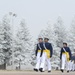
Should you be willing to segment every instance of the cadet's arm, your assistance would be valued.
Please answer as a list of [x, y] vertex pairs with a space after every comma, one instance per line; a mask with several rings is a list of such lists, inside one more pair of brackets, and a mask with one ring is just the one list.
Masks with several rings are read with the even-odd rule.
[[38, 45], [36, 47], [35, 54], [37, 57], [38, 49]]
[[53, 52], [53, 48], [51, 44], [50, 45], [50, 49], [51, 53], [50, 51], [50, 57], [52, 57]]
[[60, 60], [62, 56], [62, 52], [63, 48], [61, 48], [60, 55]]
[[69, 50], [70, 60], [72, 56], [70, 48], [69, 47]]

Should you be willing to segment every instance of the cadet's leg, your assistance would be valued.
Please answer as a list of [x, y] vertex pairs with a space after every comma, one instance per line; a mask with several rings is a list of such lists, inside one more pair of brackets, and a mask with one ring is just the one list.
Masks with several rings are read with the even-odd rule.
[[64, 70], [65, 66], [66, 59], [66, 55], [64, 53], [62, 56], [62, 64], [61, 69]]
[[71, 62], [70, 60], [69, 69], [71, 72]]
[[46, 53], [44, 52], [42, 56], [41, 61], [40, 69], [39, 69], [42, 73], [43, 71], [43, 70], [45, 67], [45, 63], [46, 57]]
[[74, 62], [73, 64], [73, 72], [74, 70]]
[[67, 72], [71, 71], [70, 70], [70, 66], [69, 68], [70, 64], [70, 61], [67, 61], [66, 59], [66, 64]]
[[70, 60], [70, 72], [72, 69], [72, 62]]
[[75, 62], [74, 64], [74, 72], [75, 70]]
[[37, 55], [36, 62], [35, 70], [36, 68], [38, 70], [40, 65], [41, 57], [40, 56], [40, 51]]
[[73, 70], [73, 61], [72, 63], [72, 72]]
[[72, 61], [71, 63], [71, 72], [72, 70]]
[[47, 58], [47, 60], [48, 72], [51, 72], [51, 65], [50, 58]]

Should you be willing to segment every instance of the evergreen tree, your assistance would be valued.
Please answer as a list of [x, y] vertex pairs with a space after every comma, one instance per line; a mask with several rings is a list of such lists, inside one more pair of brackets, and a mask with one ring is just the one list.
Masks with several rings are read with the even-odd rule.
[[31, 64], [31, 59], [32, 61], [31, 56], [32, 48], [31, 37], [27, 27], [25, 23], [25, 20], [23, 19], [20, 24], [20, 29], [18, 30], [17, 37], [17, 43], [16, 47], [18, 48], [17, 51], [18, 52], [15, 52], [16, 57], [20, 59], [22, 61], [20, 62], [24, 64], [27, 65], [28, 68], [28, 64]]
[[0, 35], [0, 40], [1, 44], [0, 42], [2, 48], [1, 49], [3, 56], [4, 56], [3, 59], [4, 60], [2, 64], [6, 63], [4, 64], [9, 63], [9, 59], [11, 58], [11, 32], [10, 25], [10, 21], [7, 16], [6, 14], [3, 18], [2, 22], [0, 26], [1, 27], [0, 32], [1, 30]]
[[75, 41], [74, 43], [75, 39], [75, 17], [74, 17], [71, 24], [70, 29], [68, 31], [67, 40], [72, 51], [73, 52], [74, 52], [75, 46]]
[[57, 20], [57, 22], [54, 26], [54, 27], [55, 36], [57, 37], [56, 41], [57, 47], [62, 47], [62, 43], [66, 40], [66, 30], [61, 17], [59, 16]]

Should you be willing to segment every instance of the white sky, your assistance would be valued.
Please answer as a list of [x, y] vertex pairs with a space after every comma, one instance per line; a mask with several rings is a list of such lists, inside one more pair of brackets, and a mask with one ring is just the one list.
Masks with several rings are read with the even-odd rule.
[[17, 19], [16, 17], [17, 21], [16, 20], [17, 24], [19, 20], [23, 18], [25, 18], [27, 26], [29, 27], [30, 32], [34, 39], [36, 39], [40, 31], [40, 30], [45, 29], [46, 26], [47, 28], [47, 22], [50, 21], [52, 25], [54, 23], [55, 23], [59, 15], [61, 15], [62, 19], [63, 19], [64, 23], [65, 26], [69, 26], [70, 25], [73, 18], [75, 14], [75, 0], [0, 0], [0, 19], [4, 16], [2, 15], [9, 13], [10, 11], [16, 13], [17, 15]]

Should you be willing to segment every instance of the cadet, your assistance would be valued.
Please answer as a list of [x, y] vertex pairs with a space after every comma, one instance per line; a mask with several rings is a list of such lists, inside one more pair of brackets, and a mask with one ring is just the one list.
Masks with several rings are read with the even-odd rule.
[[61, 48], [60, 58], [61, 60], [61, 65], [62, 63], [61, 68], [61, 72], [64, 72], [65, 66], [66, 63], [67, 71], [68, 73], [69, 71], [69, 65], [71, 58], [71, 52], [69, 47], [67, 47], [67, 43], [63, 43], [63, 48]]
[[36, 57], [36, 65], [34, 69], [34, 71], [38, 72], [40, 66], [42, 53], [43, 51], [43, 38], [38, 38], [38, 42], [39, 42], [37, 45], [35, 53]]
[[70, 63], [69, 68], [70, 66], [70, 71], [74, 70], [73, 69], [73, 60], [71, 60]]
[[42, 73], [43, 71], [43, 70], [45, 67], [45, 60], [47, 62], [48, 70], [48, 72], [51, 72], [51, 64], [50, 60], [52, 56], [53, 52], [53, 50], [52, 46], [48, 41], [50, 40], [48, 38], [44, 38], [44, 45], [43, 43], [44, 48], [42, 56], [42, 57], [41, 61], [42, 59], [41, 63], [39, 71], [40, 70]]

